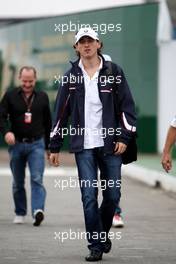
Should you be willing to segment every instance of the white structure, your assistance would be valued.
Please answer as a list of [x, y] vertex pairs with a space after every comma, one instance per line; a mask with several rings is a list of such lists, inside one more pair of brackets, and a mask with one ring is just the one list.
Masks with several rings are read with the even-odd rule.
[[[15, 0], [13, 1], [9, 0], [5, 0], [1, 6], [0, 11], [0, 18], [12, 18], [37, 17], [56, 16], [82, 12], [85, 11], [96, 10], [105, 8], [109, 8], [117, 6], [134, 5], [139, 4], [143, 4], [149, 1], [144, 0], [106, 0], [96, 1], [90, 0], [84, 1], [80, 0], [70, 1], [61, 1], [55, 0], [45, 1], [37, 0], [39, 1], [34, 0], [30, 0], [26, 9], [26, 2], [22, 0]], [[154, 0], [151, 2], [159, 2]]]
[[159, 61], [158, 62], [158, 138], [158, 152], [162, 152], [163, 147], [168, 128], [173, 117], [176, 113], [176, 41], [172, 39], [172, 25], [168, 9], [165, 0], [161, 0], [160, 4], [158, 20], [158, 28], [157, 41], [159, 49], [158, 56]]

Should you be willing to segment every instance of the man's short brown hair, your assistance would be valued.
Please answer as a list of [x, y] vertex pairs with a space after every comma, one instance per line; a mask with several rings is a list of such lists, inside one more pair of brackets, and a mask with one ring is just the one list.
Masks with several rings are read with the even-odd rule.
[[36, 69], [32, 66], [24, 66], [20, 68], [19, 73], [19, 77], [21, 77], [22, 72], [24, 69], [30, 71], [28, 70], [32, 70], [34, 74], [35, 79], [37, 77], [37, 73]]

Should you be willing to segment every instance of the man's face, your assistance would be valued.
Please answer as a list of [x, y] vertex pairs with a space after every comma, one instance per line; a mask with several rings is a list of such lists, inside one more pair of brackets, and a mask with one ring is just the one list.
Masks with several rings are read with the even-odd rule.
[[24, 93], [31, 93], [34, 89], [36, 81], [36, 78], [34, 73], [32, 69], [28, 70], [27, 69], [23, 69], [23, 71], [22, 71], [20, 76], [19, 77], [21, 83], [21, 87]]
[[80, 54], [81, 57], [86, 58], [91, 58], [95, 56], [96, 54], [97, 56], [97, 51], [101, 46], [100, 42], [91, 38], [92, 37], [85, 36], [81, 38], [76, 45], [76, 49]]

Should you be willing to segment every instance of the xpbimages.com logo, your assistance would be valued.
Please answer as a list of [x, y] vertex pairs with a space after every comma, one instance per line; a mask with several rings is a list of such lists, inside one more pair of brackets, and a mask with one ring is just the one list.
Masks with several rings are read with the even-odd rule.
[[107, 234], [108, 233], [101, 231], [103, 232], [97, 233], [98, 232], [93, 232], [90, 234], [89, 232], [81, 231], [79, 230], [75, 231], [71, 229], [67, 230], [69, 231], [58, 232], [54, 232], [54, 239], [58, 241], [59, 242], [63, 243], [67, 240], [84, 240], [92, 238], [92, 239], [96, 240], [100, 239], [102, 243], [103, 242], [106, 242], [108, 238], [112, 240], [119, 240], [123, 237], [122, 236], [121, 232], [110, 232]]
[[55, 22], [54, 27], [54, 31], [57, 32], [61, 33], [62, 35], [67, 32], [75, 32], [75, 33], [81, 29], [82, 28], [86, 28], [90, 27], [91, 28], [98, 33], [102, 35], [104, 35], [108, 33], [115, 32], [120, 32], [122, 29], [122, 24], [120, 23], [115, 24], [113, 23], [99, 23], [101, 24], [94, 23], [93, 24], [87, 23], [80, 23], [80, 21], [74, 22], [71, 21], [71, 20], [66, 23], [62, 23], [56, 24]]
[[89, 179], [83, 180], [85, 179], [80, 180], [76, 179], [73, 177], [69, 177], [69, 179], [60, 179], [59, 177], [54, 179], [54, 188], [57, 188], [60, 192], [60, 190], [62, 191], [66, 189], [73, 188], [94, 188], [99, 188], [103, 191], [107, 189], [114, 188], [121, 188], [121, 180], [119, 179], [115, 180], [111, 179], [107, 180], [103, 179], [98, 180], [94, 179], [90, 181]]
[[101, 136], [99, 137], [103, 139], [106, 138], [108, 136], [120, 136], [121, 134], [121, 129], [120, 127], [116, 128], [102, 128], [104, 127], [97, 129], [99, 128], [89, 128], [79, 127], [79, 125], [76, 127], [72, 127], [70, 124], [68, 127], [60, 128], [61, 127], [57, 128], [56, 126], [56, 130], [54, 129], [50, 134], [50, 136], [51, 138], [57, 135], [61, 136], [63, 138], [68, 135], [69, 136], [91, 136], [89, 137], [96, 136]]
[[[54, 81], [55, 85], [57, 83], [63, 85], [68, 83], [73, 84], [83, 84], [84, 82], [84, 76], [78, 74], [78, 76], [76, 76], [70, 73], [69, 75], [59, 75], [59, 74], [54, 76]], [[96, 78], [96, 82], [101, 84], [101, 86], [106, 86], [108, 84], [114, 84], [112, 83], [120, 84], [121, 82], [121, 75], [115, 75], [117, 76], [109, 75], [102, 75]]]

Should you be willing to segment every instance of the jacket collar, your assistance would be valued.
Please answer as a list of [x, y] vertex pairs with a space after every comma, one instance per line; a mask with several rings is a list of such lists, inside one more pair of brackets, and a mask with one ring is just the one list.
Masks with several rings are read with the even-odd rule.
[[[24, 93], [23, 92], [21, 87], [20, 85], [17, 89], [17, 93], [20, 94]], [[33, 94], [35, 94], [36, 96], [37, 92], [35, 89], [35, 87], [32, 93]]]
[[[70, 62], [72, 66], [72, 68], [76, 68], [74, 69], [79, 68], [80, 70], [79, 64], [80, 58], [77, 59], [77, 60], [73, 62], [71, 60]], [[98, 55], [102, 58], [103, 64], [101, 71], [102, 70], [106, 70], [108, 67], [104, 58], [102, 55]]]

